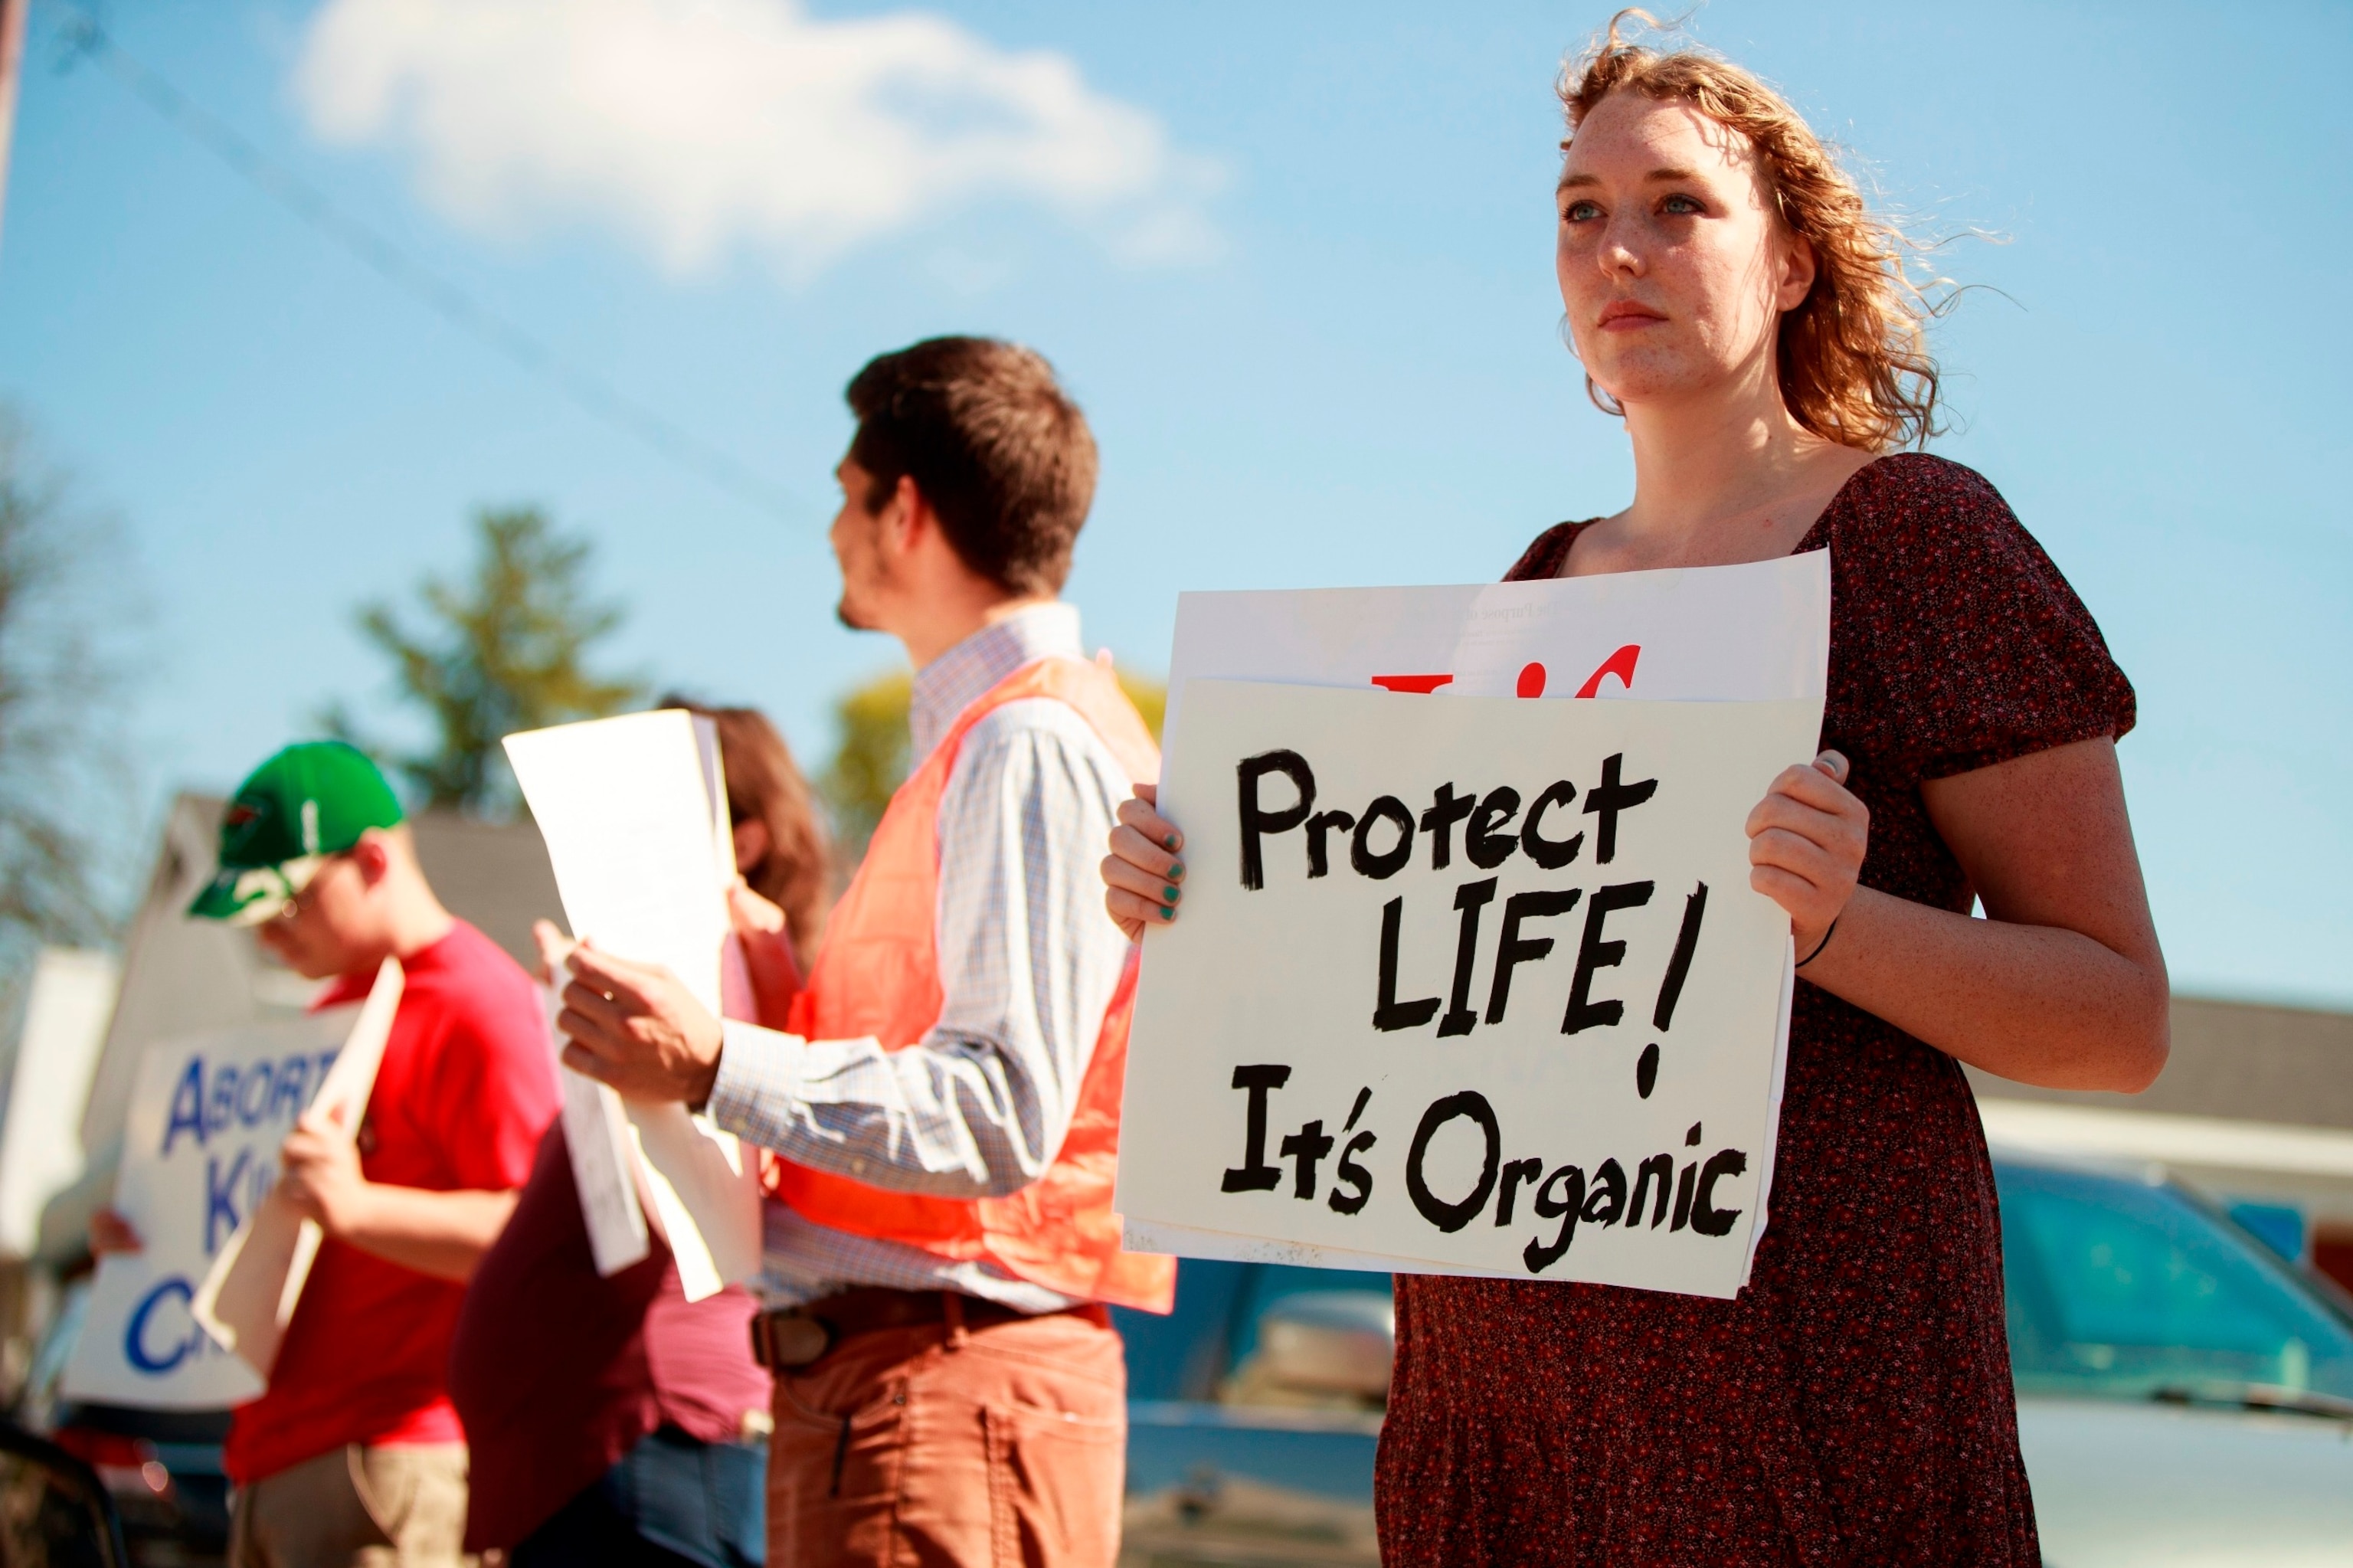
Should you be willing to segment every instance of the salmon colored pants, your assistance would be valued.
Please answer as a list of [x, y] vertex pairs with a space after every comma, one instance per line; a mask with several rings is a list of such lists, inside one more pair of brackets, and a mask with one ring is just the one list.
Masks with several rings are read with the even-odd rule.
[[852, 1336], [809, 1367], [777, 1374], [768, 1478], [768, 1563], [795, 1568], [1112, 1568], [1118, 1554], [1125, 1446], [1125, 1368], [1120, 1337], [1094, 1316], [1067, 1313], [983, 1326], [917, 1325]]

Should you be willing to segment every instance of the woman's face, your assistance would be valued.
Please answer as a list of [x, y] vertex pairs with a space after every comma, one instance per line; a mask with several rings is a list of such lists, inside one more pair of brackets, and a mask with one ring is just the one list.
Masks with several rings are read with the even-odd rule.
[[1621, 90], [1598, 103], [1572, 139], [1557, 193], [1557, 276], [1576, 352], [1596, 384], [1626, 406], [1717, 388], [1746, 372], [1771, 387], [1778, 318], [1804, 300], [1815, 275], [1810, 248], [1787, 232], [1773, 213], [1747, 139], [1677, 101], [1659, 101]]
[[767, 823], [757, 816], [733, 822], [732, 836], [734, 859], [739, 873], [745, 874], [756, 870], [768, 853], [772, 843]]

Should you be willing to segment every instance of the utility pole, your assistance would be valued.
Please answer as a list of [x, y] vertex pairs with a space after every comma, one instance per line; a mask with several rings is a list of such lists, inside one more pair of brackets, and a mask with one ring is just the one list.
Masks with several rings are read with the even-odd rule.
[[5, 200], [29, 0], [0, 0], [0, 217], [5, 217]]

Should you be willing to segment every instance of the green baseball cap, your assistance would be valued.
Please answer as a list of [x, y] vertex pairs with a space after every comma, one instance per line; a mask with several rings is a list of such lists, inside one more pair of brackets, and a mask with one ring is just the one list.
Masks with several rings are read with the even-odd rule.
[[223, 821], [216, 874], [189, 906], [189, 916], [255, 925], [279, 915], [331, 856], [351, 849], [367, 829], [397, 826], [405, 818], [397, 800], [376, 766], [355, 747], [335, 740], [288, 746], [262, 764], [239, 786]]

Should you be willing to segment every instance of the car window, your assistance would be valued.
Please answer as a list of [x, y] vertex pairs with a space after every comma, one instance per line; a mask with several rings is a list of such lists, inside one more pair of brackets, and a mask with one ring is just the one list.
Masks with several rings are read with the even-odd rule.
[[2021, 1393], [2088, 1393], [2145, 1398], [2158, 1392], [2246, 1383], [2353, 1397], [2353, 1329], [2298, 1284], [2293, 1272], [2253, 1241], [2179, 1192], [2162, 1185], [2099, 1173], [2008, 1164], [1996, 1167], [2002, 1218], [2008, 1324], [2014, 1375]]
[[1217, 1395], [1224, 1404], [1354, 1410], [1377, 1409], [1385, 1406], [1395, 1338], [1392, 1279], [1388, 1275], [1268, 1265], [1254, 1267], [1237, 1293], [1229, 1333], [1229, 1370]]
[[1130, 1398], [1149, 1401], [1206, 1401], [1213, 1399], [1227, 1369], [1228, 1343], [1238, 1295], [1259, 1265], [1187, 1257], [1178, 1266], [1173, 1310], [1165, 1315], [1118, 1308], [1111, 1308], [1112, 1318], [1125, 1343]]
[[1237, 1306], [1231, 1352], [1234, 1361], [1241, 1361], [1258, 1349], [1268, 1311], [1292, 1298], [1311, 1294], [1320, 1298], [1343, 1293], [1366, 1298], [1388, 1308], [1392, 1298], [1392, 1277], [1387, 1274], [1324, 1269], [1279, 1265], [1263, 1265], [1251, 1271]]
[[[1356, 1409], [1380, 1403], [1395, 1338], [1389, 1275], [1187, 1258], [1180, 1264], [1173, 1311], [1166, 1316], [1113, 1308], [1113, 1317], [1126, 1343], [1131, 1399], [1211, 1401], [1231, 1404], [1323, 1405]], [[1265, 1354], [1270, 1332], [1283, 1340], [1275, 1355]]]

